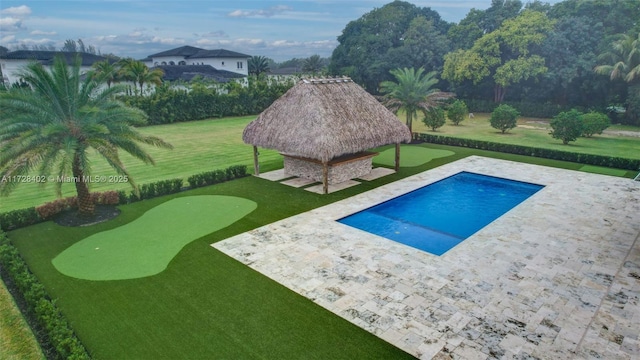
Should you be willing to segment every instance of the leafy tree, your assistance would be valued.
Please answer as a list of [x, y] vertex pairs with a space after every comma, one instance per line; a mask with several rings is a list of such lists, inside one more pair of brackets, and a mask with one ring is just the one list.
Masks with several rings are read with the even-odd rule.
[[448, 32], [448, 36], [454, 45], [456, 49], [468, 49], [472, 47], [475, 41], [484, 35], [492, 32], [498, 29], [505, 20], [513, 18], [517, 16], [522, 8], [522, 2], [519, 0], [492, 0], [491, 6], [485, 10], [471, 9], [464, 19], [458, 24], [451, 27]]
[[581, 136], [587, 137], [591, 137], [595, 134], [602, 134], [602, 132], [612, 124], [608, 116], [605, 114], [597, 112], [590, 112], [585, 114], [581, 115], [582, 123], [582, 132]]
[[640, 32], [632, 35], [620, 34], [619, 39], [613, 42], [610, 50], [601, 54], [598, 59], [607, 64], [597, 66], [593, 69], [597, 74], [604, 75], [608, 75], [611, 81], [622, 80], [629, 85], [629, 99], [635, 100], [628, 102], [626, 115], [631, 124], [640, 122], [640, 100], [640, 81]]
[[571, 111], [562, 112], [557, 115], [550, 121], [550, 125], [553, 130], [549, 133], [553, 138], [562, 140], [563, 144], [567, 145], [570, 141], [574, 141], [582, 135], [583, 127], [581, 113], [574, 109], [570, 110]]
[[452, 123], [457, 126], [461, 122], [462, 122], [469, 112], [467, 106], [464, 101], [460, 100], [456, 100], [449, 106], [447, 112], [447, 116]]
[[466, 80], [470, 80], [477, 84], [487, 77], [492, 76], [494, 83], [494, 101], [498, 103], [503, 101], [508, 87], [530, 78], [535, 78], [547, 71], [544, 59], [538, 55], [531, 54], [531, 48], [536, 45], [540, 45], [547, 35], [553, 28], [553, 22], [542, 13], [530, 10], [526, 10], [515, 18], [504, 21], [500, 28], [479, 38], [469, 50], [458, 50], [445, 56], [444, 70], [442, 77], [456, 83], [460, 83]]
[[384, 95], [384, 104], [391, 110], [397, 113], [400, 109], [404, 110], [406, 117], [406, 123], [410, 131], [412, 131], [412, 123], [418, 111], [425, 111], [442, 105], [443, 101], [453, 97], [454, 93], [442, 92], [437, 89], [433, 88], [438, 82], [435, 72], [424, 74], [424, 69], [405, 68], [391, 70], [390, 72], [395, 78], [397, 82], [389, 81], [385, 81], [380, 84], [381, 91]]
[[310, 73], [314, 75], [318, 74], [323, 69], [324, 65], [322, 59], [319, 55], [315, 54], [317, 55], [312, 55], [311, 57], [304, 59], [303, 63], [302, 64], [302, 71], [306, 73]]
[[439, 72], [442, 68], [444, 55], [450, 51], [451, 47], [450, 43], [446, 36], [435, 27], [434, 21], [426, 18], [425, 16], [420, 15], [412, 19], [407, 30], [402, 36], [402, 45], [394, 49], [390, 49], [388, 54], [389, 60], [398, 63], [407, 63], [407, 67], [412, 67], [416, 68], [423, 67], [430, 70]]
[[511, 106], [504, 104], [500, 104], [492, 113], [490, 119], [490, 125], [494, 128], [500, 130], [503, 134], [507, 131], [517, 126], [517, 120], [519, 113], [516, 109]]
[[446, 121], [445, 117], [445, 113], [443, 109], [439, 107], [436, 107], [423, 111], [424, 116], [422, 120], [425, 125], [429, 127], [432, 131], [436, 131], [436, 129], [444, 125]]
[[248, 61], [248, 68], [249, 74], [259, 76], [264, 73], [270, 71], [269, 59], [264, 56], [252, 56]]
[[[30, 63], [19, 75], [29, 84], [29, 88], [11, 89], [0, 94], [0, 105], [3, 109], [3, 120], [0, 124], [0, 179], [27, 175], [37, 170], [40, 175], [73, 176], [81, 215], [91, 216], [94, 211], [86, 176], [91, 175], [91, 164], [89, 160], [89, 149], [102, 156], [117, 173], [128, 177], [130, 184], [137, 193], [137, 187], [119, 156], [118, 150], [121, 149], [146, 163], [154, 164], [153, 159], [138, 143], [168, 148], [172, 146], [157, 137], [141, 135], [133, 126], [145, 124], [146, 116], [142, 111], [127, 107], [113, 98], [123, 89], [119, 85], [108, 88], [101, 86], [105, 78], [84, 76], [80, 72], [82, 60], [78, 55], [70, 68], [62, 56], [55, 59], [51, 70], [46, 70], [39, 62]], [[8, 195], [18, 183], [14, 181], [0, 181], [0, 194]], [[55, 182], [56, 194], [61, 195], [62, 182]]]
[[332, 55], [329, 67], [329, 73], [337, 75], [348, 75], [370, 92], [377, 93], [380, 82], [393, 79], [388, 73], [392, 69], [413, 66], [412, 60], [399, 55], [398, 49], [404, 46], [403, 36], [408, 30], [413, 19], [420, 16], [432, 21], [435, 28], [439, 33], [445, 34], [450, 25], [441, 19], [438, 13], [428, 8], [421, 8], [404, 1], [394, 1], [364, 15], [356, 20], [349, 22], [338, 39], [339, 43]]

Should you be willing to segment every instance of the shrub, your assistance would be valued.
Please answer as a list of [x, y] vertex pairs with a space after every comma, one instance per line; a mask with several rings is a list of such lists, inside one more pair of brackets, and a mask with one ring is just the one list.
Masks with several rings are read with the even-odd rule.
[[464, 101], [460, 100], [455, 100], [449, 107], [447, 111], [447, 116], [451, 122], [455, 125], [459, 125], [460, 122], [464, 120], [464, 119], [468, 114], [468, 110], [467, 106]]
[[242, 177], [247, 175], [247, 167], [244, 165], [235, 165], [223, 170], [217, 170], [195, 174], [187, 178], [187, 182], [191, 188], [195, 188], [199, 187], [206, 186]]
[[11, 285], [14, 295], [23, 299], [28, 313], [24, 314], [33, 321], [40, 330], [37, 334], [46, 336], [46, 341], [55, 352], [56, 358], [65, 359], [91, 359], [85, 348], [73, 332], [64, 316], [51, 298], [47, 294], [45, 288], [31, 272], [17, 250], [11, 243], [6, 235], [0, 229], [0, 269], [4, 278], [8, 279], [7, 283]]
[[563, 144], [567, 145], [570, 141], [574, 141], [582, 134], [583, 128], [581, 113], [574, 109], [566, 112], [562, 112], [557, 115], [550, 121], [550, 125], [553, 130], [549, 134], [554, 138], [562, 140]]
[[495, 109], [492, 113], [490, 119], [490, 123], [493, 128], [500, 130], [503, 134], [507, 131], [517, 126], [517, 120], [519, 113], [516, 109], [509, 105], [503, 104]]
[[581, 116], [582, 122], [582, 136], [586, 137], [590, 137], [596, 134], [601, 134], [605, 129], [611, 125], [611, 122], [608, 116], [605, 114], [597, 112], [589, 112]]
[[0, 230], [4, 230], [6, 231], [15, 229], [35, 224], [44, 221], [44, 219], [40, 217], [38, 213], [35, 209], [35, 207], [30, 207], [32, 208], [20, 209], [11, 211], [3, 213], [0, 213]]
[[433, 108], [424, 112], [424, 118], [422, 119], [423, 123], [434, 131], [438, 128], [443, 126], [446, 123], [444, 110], [441, 108]]

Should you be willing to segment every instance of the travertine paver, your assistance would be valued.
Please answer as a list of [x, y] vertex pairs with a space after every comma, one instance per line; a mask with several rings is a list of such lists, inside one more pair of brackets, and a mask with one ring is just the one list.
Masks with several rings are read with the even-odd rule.
[[[640, 183], [631, 180], [473, 156], [384, 186], [333, 204], [271, 224], [217, 243], [213, 246], [377, 336], [422, 359], [484, 359], [488, 358], [529, 359], [640, 359], [640, 305]], [[542, 184], [546, 187], [442, 256], [435, 256], [339, 223], [335, 220], [461, 171], [468, 171]]]

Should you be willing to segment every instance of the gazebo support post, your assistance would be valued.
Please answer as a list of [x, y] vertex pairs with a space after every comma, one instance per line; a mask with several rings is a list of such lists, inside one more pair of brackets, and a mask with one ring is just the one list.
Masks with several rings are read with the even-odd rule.
[[257, 146], [253, 146], [253, 150], [254, 166], [254, 174], [255, 176], [259, 176], [260, 174], [258, 158], [259, 153], [258, 150]]
[[321, 164], [323, 164], [323, 192], [324, 194], [328, 194], [328, 162], [325, 161]]
[[395, 145], [395, 172], [397, 172], [399, 171], [400, 163], [400, 145], [401, 144], [397, 143]]

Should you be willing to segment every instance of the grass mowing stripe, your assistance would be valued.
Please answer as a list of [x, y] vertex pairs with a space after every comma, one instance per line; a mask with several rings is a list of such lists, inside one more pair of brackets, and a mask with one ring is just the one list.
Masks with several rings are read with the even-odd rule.
[[230, 225], [255, 209], [256, 203], [247, 199], [225, 196], [201, 195], [177, 198], [170, 200], [149, 210], [136, 220], [114, 229], [94, 234], [76, 243], [54, 258], [52, 262], [58, 271], [68, 276], [89, 280], [114, 280], [131, 279], [154, 275], [163, 271], [174, 256], [189, 242]]

